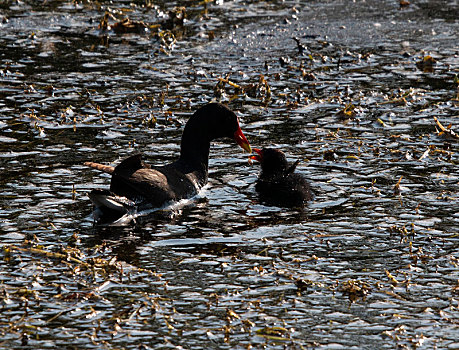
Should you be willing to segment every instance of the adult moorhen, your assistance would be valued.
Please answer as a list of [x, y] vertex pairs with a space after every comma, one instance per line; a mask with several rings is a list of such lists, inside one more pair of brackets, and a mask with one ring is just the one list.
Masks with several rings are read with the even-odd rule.
[[95, 169], [112, 174], [110, 190], [94, 190], [88, 195], [95, 206], [101, 213], [103, 217], [111, 217], [115, 220], [126, 213], [132, 208], [160, 208], [172, 202], [192, 197], [207, 183], [209, 150], [211, 141], [222, 137], [233, 138], [239, 146], [250, 153], [252, 148], [241, 130], [236, 114], [224, 105], [217, 103], [209, 103], [196, 111], [186, 123], [182, 136], [181, 143], [180, 156], [176, 162], [162, 166], [151, 166], [143, 162], [141, 154], [134, 155], [124, 160], [115, 167], [89, 162], [83, 164]]
[[284, 153], [280, 150], [269, 148], [258, 149], [254, 148], [255, 154], [249, 158], [259, 161], [261, 165], [261, 172], [257, 181], [255, 188], [259, 193], [261, 200], [269, 204], [287, 207], [303, 207], [306, 202], [312, 199], [313, 196], [309, 185], [306, 179], [300, 174], [294, 173], [299, 160], [293, 164], [289, 165]]

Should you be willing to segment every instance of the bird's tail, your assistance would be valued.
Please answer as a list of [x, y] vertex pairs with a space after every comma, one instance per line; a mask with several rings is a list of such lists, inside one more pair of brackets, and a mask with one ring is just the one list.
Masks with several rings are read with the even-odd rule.
[[133, 208], [135, 205], [134, 201], [132, 201], [124, 197], [118, 196], [107, 190], [102, 190], [94, 189], [89, 193], [89, 197], [95, 207], [100, 208], [104, 208], [108, 210], [119, 212], [127, 212], [128, 208]]
[[94, 206], [94, 211], [93, 213], [95, 221], [99, 224], [108, 224], [112, 225], [122, 218], [127, 214], [134, 212], [136, 208], [134, 202], [124, 197], [117, 196], [109, 191], [94, 189], [89, 193], [89, 197]]
[[109, 174], [113, 174], [115, 169], [113, 166], [104, 165], [99, 163], [89, 162], [85, 162], [84, 165], [95, 169]]

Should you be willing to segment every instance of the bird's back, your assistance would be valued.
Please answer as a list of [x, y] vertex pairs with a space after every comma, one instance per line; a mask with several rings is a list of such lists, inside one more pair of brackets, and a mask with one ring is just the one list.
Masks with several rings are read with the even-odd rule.
[[278, 205], [288, 207], [301, 207], [308, 201], [312, 199], [311, 189], [306, 179], [300, 174], [293, 173], [285, 176], [281, 176], [265, 178], [261, 177], [256, 184], [256, 189], [259, 193], [261, 199], [269, 204]]
[[199, 189], [199, 183], [196, 181], [194, 172], [186, 173], [175, 163], [157, 167], [152, 167], [146, 164], [141, 161], [140, 154], [126, 159], [116, 167], [113, 173], [110, 187], [110, 191], [120, 196], [124, 196], [138, 202], [148, 202], [151, 207], [159, 207], [170, 201], [176, 201], [181, 199], [188, 198], [196, 194]]

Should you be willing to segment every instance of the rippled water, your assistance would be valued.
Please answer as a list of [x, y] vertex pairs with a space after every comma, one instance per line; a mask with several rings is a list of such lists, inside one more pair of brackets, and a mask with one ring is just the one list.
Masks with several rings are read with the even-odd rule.
[[[178, 3], [23, 2], [0, 4], [0, 230], [2, 243], [0, 347], [22, 348], [192, 348], [359, 348], [459, 348], [458, 312], [459, 206], [458, 138], [439, 133], [434, 116], [453, 131], [459, 132], [458, 82], [459, 64], [457, 1], [417, 1], [401, 9], [396, 1], [239, 2], [184, 2], [188, 16], [183, 26], [168, 24], [168, 14]], [[242, 128], [253, 146], [279, 146], [291, 161], [302, 159], [298, 170], [310, 179], [316, 199], [302, 211], [266, 206], [261, 204], [253, 187], [259, 171], [235, 145], [223, 141], [212, 144], [208, 187], [191, 204], [140, 218], [136, 224], [124, 227], [94, 227], [87, 193], [92, 188], [107, 188], [110, 178], [81, 165], [88, 160], [112, 164], [135, 152], [143, 152], [153, 165], [176, 159], [183, 125], [194, 110], [214, 98], [224, 101], [240, 116]], [[123, 34], [97, 29], [107, 9], [112, 14], [111, 25], [125, 17], [146, 23], [139, 32]], [[433, 66], [421, 62], [429, 55], [435, 59]]]

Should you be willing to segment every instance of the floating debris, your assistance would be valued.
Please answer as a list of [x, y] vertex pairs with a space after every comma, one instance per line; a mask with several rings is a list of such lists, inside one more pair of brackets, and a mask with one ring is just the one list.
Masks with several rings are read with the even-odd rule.
[[184, 22], [186, 18], [186, 8], [182, 6], [178, 6], [180, 7], [175, 7], [171, 10], [168, 12], [169, 17], [165, 23], [164, 24], [164, 28], [167, 29], [171, 30], [177, 27], [180, 27], [184, 25]]
[[350, 280], [340, 283], [338, 290], [349, 297], [349, 299], [353, 304], [357, 299], [361, 298], [365, 298], [371, 290], [370, 285], [366, 282], [358, 280]]
[[227, 93], [225, 87], [227, 85], [235, 89], [231, 99], [237, 98], [238, 95], [243, 94], [250, 97], [254, 98], [258, 98], [264, 103], [268, 103], [271, 97], [271, 90], [269, 85], [264, 76], [260, 74], [259, 81], [255, 84], [250, 84], [242, 86], [230, 80], [227, 75], [225, 78], [219, 78], [217, 83], [214, 87], [214, 92], [216, 97], [220, 98]]
[[303, 45], [299, 39], [295, 37], [291, 38], [297, 43], [297, 47], [299, 55], [302, 55], [307, 52], [308, 49], [307, 48], [305, 45]]
[[459, 140], [459, 135], [452, 130], [452, 125], [451, 123], [448, 127], [444, 127], [438, 119], [437, 117], [433, 116], [433, 118], [436, 123], [436, 124], [440, 130], [438, 131], [437, 129], [437, 134], [440, 136], [444, 136], [448, 139], [453, 140]]
[[265, 328], [258, 329], [256, 332], [257, 335], [271, 340], [281, 341], [285, 341], [290, 339], [290, 335], [289, 330], [283, 327], [263, 327]]
[[424, 72], [430, 72], [430, 73], [434, 71], [434, 67], [437, 61], [431, 56], [429, 55], [425, 56], [421, 59], [422, 60], [416, 62], [416, 67]]
[[401, 194], [401, 189], [400, 187], [401, 181], [403, 178], [403, 174], [399, 179], [397, 183], [394, 185], [393, 190], [394, 196], [397, 196]]
[[339, 111], [336, 115], [344, 119], [350, 119], [354, 118], [355, 114], [355, 105], [351, 103], [348, 103], [344, 108]]
[[149, 29], [148, 25], [141, 21], [135, 21], [128, 19], [130, 18], [125, 18], [124, 20], [117, 22], [113, 24], [112, 28], [115, 32], [119, 34], [128, 33], [140, 33], [140, 34], [145, 32]]
[[410, 5], [411, 4], [410, 1], [406, 0], [399, 0], [400, 9], [401, 8], [406, 7]]
[[386, 275], [390, 282], [393, 286], [397, 286], [400, 282], [387, 270], [385, 270]]

